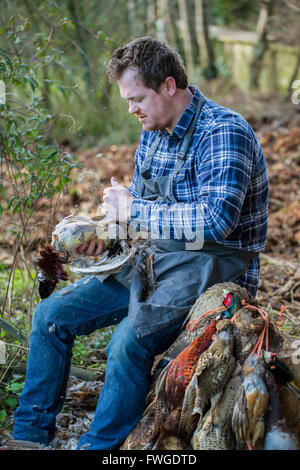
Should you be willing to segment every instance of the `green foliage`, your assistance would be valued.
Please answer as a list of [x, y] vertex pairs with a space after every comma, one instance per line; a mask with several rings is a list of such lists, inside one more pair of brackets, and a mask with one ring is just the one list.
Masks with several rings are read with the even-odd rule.
[[255, 27], [259, 8], [259, 0], [237, 0], [233, 2], [230, 0], [213, 0], [209, 2], [210, 14], [210, 23], [223, 26], [228, 26], [234, 28], [239, 28], [248, 30]]
[[26, 311], [28, 306], [26, 302], [26, 297], [28, 297], [28, 292], [31, 291], [32, 292], [35, 280], [35, 271], [33, 268], [29, 270], [23, 270], [17, 267], [14, 271], [14, 276], [9, 284], [9, 270], [0, 264], [0, 301], [3, 300], [4, 295], [7, 287], [9, 289], [9, 293], [13, 294], [16, 302], [18, 301], [19, 305], [23, 307], [24, 311]]
[[[37, 201], [44, 196], [50, 198], [56, 193], [61, 191], [64, 185], [70, 181], [69, 174], [75, 163], [70, 155], [62, 152], [57, 144], [54, 124], [57, 116], [49, 112], [45, 105], [42, 93], [43, 82], [40, 77], [40, 69], [51, 56], [51, 61], [60, 60], [56, 47], [48, 51], [51, 55], [44, 56], [46, 36], [40, 33], [33, 36], [33, 49], [24, 53], [24, 49], [32, 31], [32, 26], [28, 18], [21, 23], [13, 16], [1, 31], [6, 37], [9, 45], [14, 45], [16, 50], [14, 55], [0, 51], [0, 78], [5, 83], [6, 91], [6, 103], [1, 106], [0, 115], [1, 160], [5, 162], [10, 184], [6, 181], [1, 180], [1, 199], [0, 212], [4, 211], [14, 213], [31, 213]], [[55, 87], [62, 87], [55, 82]]]
[[0, 432], [2, 428], [6, 428], [9, 424], [11, 415], [13, 411], [17, 406], [18, 402], [18, 398], [24, 386], [24, 376], [17, 375], [12, 378], [6, 383], [1, 383], [0, 392]]
[[111, 337], [114, 327], [110, 327], [108, 328], [104, 328], [97, 331], [91, 335], [82, 337], [77, 337], [74, 343], [72, 360], [74, 364], [82, 366], [87, 366], [99, 370], [105, 370], [106, 360], [106, 354], [105, 349]]
[[[103, 138], [108, 141], [110, 135], [117, 136], [117, 141], [110, 140], [110, 144], [125, 140], [118, 135], [120, 121], [123, 135], [127, 135], [132, 140], [136, 140], [138, 134], [128, 131], [126, 118], [127, 110], [116, 118], [115, 107], [120, 98], [115, 99], [111, 93], [116, 86], [108, 83], [106, 67], [112, 51], [132, 36], [144, 34], [144, 26], [139, 17], [145, 12], [143, 2], [136, 0], [137, 8], [131, 10], [126, 1], [109, 0], [100, 3], [96, 0], [92, 0], [86, 3], [69, 0], [40, 2], [33, 0], [26, 2], [19, 0], [8, 0], [1, 6], [0, 33], [0, 49], [7, 56], [2, 56], [1, 66], [13, 73], [19, 61], [21, 74], [20, 85], [40, 97], [39, 107], [44, 106], [47, 115], [56, 116], [46, 124], [54, 128], [58, 140], [67, 138], [76, 145], [87, 139], [87, 145], [93, 144]], [[13, 85], [17, 84], [18, 79], [15, 75]], [[11, 11], [18, 12], [12, 17]]]
[[[118, 46], [135, 36], [142, 35], [141, 23], [133, 20], [132, 24], [126, 21], [129, 9], [128, 2], [113, 0], [100, 4], [95, 0], [80, 6], [74, 1], [74, 8], [70, 12], [69, 3], [60, 2], [66, 13], [72, 13], [72, 18], [77, 27], [64, 40], [64, 44], [72, 36], [72, 44], [77, 43], [77, 48], [68, 48], [70, 54], [64, 63], [67, 68], [71, 58], [72, 62], [72, 74], [77, 86], [77, 93], [66, 98], [59, 93], [51, 93], [51, 101], [53, 109], [64, 109], [66, 113], [71, 113], [74, 118], [74, 128], [64, 128], [65, 132], [74, 144], [86, 147], [90, 147], [96, 143], [107, 144], [130, 143], [137, 140], [140, 130], [136, 122], [130, 119], [127, 108], [122, 105], [116, 84], [109, 84], [106, 69], [112, 51]], [[57, 70], [49, 70], [48, 74], [57, 73]], [[138, 11], [134, 11], [132, 15], [138, 15]], [[80, 14], [80, 21], [77, 19]]]

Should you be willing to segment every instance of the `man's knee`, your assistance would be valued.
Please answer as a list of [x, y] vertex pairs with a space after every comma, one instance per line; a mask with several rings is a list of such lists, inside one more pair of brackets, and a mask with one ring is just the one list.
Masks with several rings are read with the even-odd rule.
[[64, 322], [64, 312], [65, 308], [62, 302], [58, 302], [51, 296], [39, 303], [36, 308], [33, 316], [32, 329], [32, 333], [37, 331], [49, 334], [54, 333], [57, 329], [62, 327]]

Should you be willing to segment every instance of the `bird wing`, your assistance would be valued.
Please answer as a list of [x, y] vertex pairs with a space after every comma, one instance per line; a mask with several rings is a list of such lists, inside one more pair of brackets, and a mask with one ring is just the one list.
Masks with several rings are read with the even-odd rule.
[[247, 393], [246, 392], [246, 397], [248, 417], [248, 429], [246, 442], [250, 444], [252, 448], [256, 448], [259, 443], [263, 438], [265, 429], [264, 418], [268, 408], [269, 396], [265, 386], [261, 380], [257, 380], [256, 387]]
[[239, 444], [244, 443], [246, 439], [248, 427], [248, 423], [247, 406], [245, 390], [242, 383], [236, 395], [236, 402], [233, 409], [232, 420], [232, 429]]
[[186, 390], [184, 397], [179, 425], [179, 435], [185, 434], [189, 437], [193, 432], [197, 423], [198, 417], [194, 413], [194, 404], [196, 399], [197, 377], [195, 373], [191, 381]]

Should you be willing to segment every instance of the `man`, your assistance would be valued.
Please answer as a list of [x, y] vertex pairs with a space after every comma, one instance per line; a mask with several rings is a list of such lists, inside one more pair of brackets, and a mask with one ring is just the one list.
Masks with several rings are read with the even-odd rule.
[[[156, 39], [147, 37], [138, 39], [116, 50], [111, 59], [108, 69], [110, 81], [117, 81], [122, 99], [128, 100], [130, 113], [136, 115], [143, 128], [135, 158], [135, 174], [128, 190], [113, 179], [111, 187], [104, 190], [103, 209], [108, 218], [127, 223], [136, 231], [146, 232], [151, 242], [146, 249], [146, 256], [152, 256], [155, 282], [145, 296], [139, 271], [128, 266], [102, 283], [94, 277], [78, 281], [71, 292], [64, 294], [64, 289], [53, 294], [38, 305], [34, 315], [25, 384], [15, 416], [14, 438], [46, 443], [52, 442], [55, 432], [55, 417], [63, 405], [75, 335], [85, 335], [110, 324], [118, 324], [107, 349], [106, 376], [93, 421], [88, 433], [81, 435], [77, 449], [117, 449], [143, 415], [154, 356], [166, 350], [176, 338], [189, 310], [199, 295], [216, 282], [233, 281], [245, 287], [255, 296], [259, 277], [259, 252], [265, 248], [267, 224], [268, 184], [264, 157], [253, 131], [240, 115], [205, 98], [197, 87], [189, 87], [182, 60], [177, 53]], [[87, 245], [80, 246], [77, 252], [88, 255], [100, 254], [104, 248], [101, 241], [94, 240]]]

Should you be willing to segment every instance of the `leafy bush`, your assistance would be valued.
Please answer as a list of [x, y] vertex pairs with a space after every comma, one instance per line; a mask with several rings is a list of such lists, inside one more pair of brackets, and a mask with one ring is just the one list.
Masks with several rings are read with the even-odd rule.
[[[5, 52], [0, 50], [0, 76], [5, 85], [6, 95], [6, 103], [1, 105], [0, 122], [0, 147], [2, 165], [5, 165], [7, 180], [1, 180], [1, 201], [0, 210], [13, 213], [21, 213], [23, 222], [26, 226], [26, 214], [31, 214], [37, 201], [44, 196], [51, 198], [53, 194], [61, 191], [64, 185], [70, 181], [69, 174], [75, 163], [71, 155], [62, 151], [57, 142], [55, 131], [55, 123], [57, 116], [49, 112], [45, 105], [43, 93], [43, 82], [38, 75], [45, 59], [39, 50], [41, 46], [36, 46], [37, 51], [31, 51], [31, 56], [22, 57], [18, 53], [11, 57]], [[1, 33], [5, 32], [10, 41], [20, 47], [24, 47], [27, 39], [25, 32], [29, 27], [28, 20], [14, 28], [14, 18], [12, 18], [6, 28], [2, 28]], [[56, 50], [52, 59], [58, 58]], [[61, 87], [60, 83], [54, 86]]]

